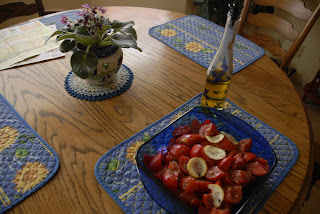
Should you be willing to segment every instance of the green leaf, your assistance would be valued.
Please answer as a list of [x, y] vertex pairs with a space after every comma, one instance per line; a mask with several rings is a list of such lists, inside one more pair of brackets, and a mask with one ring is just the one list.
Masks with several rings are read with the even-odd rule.
[[77, 27], [76, 31], [75, 29], [75, 34], [78, 36], [90, 36], [90, 34], [86, 28], [85, 26], [79, 26], [81, 27]]
[[64, 40], [61, 44], [59, 48], [59, 50], [63, 53], [65, 53], [71, 50], [75, 47], [75, 43], [76, 44], [74, 40]]
[[116, 30], [116, 29], [123, 28], [132, 28], [130, 27], [134, 26], [134, 22], [132, 21], [125, 22], [121, 22], [117, 20], [114, 20], [111, 24], [112, 28]]
[[92, 36], [83, 36], [77, 35], [76, 38], [78, 41], [78, 42], [87, 46], [91, 45], [92, 46], [96, 46], [98, 40], [93, 39]]
[[48, 40], [54, 36], [59, 35], [65, 33], [62, 31], [56, 31], [50, 35], [45, 42], [45, 45], [48, 41]]
[[130, 35], [125, 35], [118, 33], [111, 35], [111, 39], [114, 45], [115, 45], [122, 48], [134, 48], [142, 52], [142, 51], [137, 45], [137, 43], [135, 39]]
[[60, 41], [66, 39], [73, 39], [77, 38], [75, 34], [71, 33], [67, 33], [67, 34], [60, 36], [57, 38], [57, 41]]
[[122, 29], [122, 31], [123, 32], [127, 35], [131, 35], [136, 41], [137, 39], [137, 34], [134, 28], [126, 28]]
[[83, 79], [86, 79], [91, 76], [93, 72], [94, 72], [98, 65], [98, 59], [96, 55], [93, 52], [89, 51], [86, 55], [85, 51], [81, 51], [83, 50], [79, 51], [76, 51], [71, 57], [71, 61], [72, 71], [78, 76]]
[[110, 23], [109, 19], [103, 16], [101, 19], [101, 24], [104, 25], [109, 25]]

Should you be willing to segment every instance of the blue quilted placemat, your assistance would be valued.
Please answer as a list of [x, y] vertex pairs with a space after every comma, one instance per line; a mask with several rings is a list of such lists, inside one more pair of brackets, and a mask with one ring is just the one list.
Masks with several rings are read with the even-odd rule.
[[[164, 117], [113, 148], [100, 158], [95, 167], [95, 175], [99, 183], [111, 197], [115, 200], [125, 213], [145, 213], [156, 214], [165, 212], [149, 195], [143, 185], [139, 177], [134, 161], [136, 151], [144, 142], [167, 126], [171, 122], [192, 108], [200, 104], [201, 94], [199, 94], [177, 109]], [[243, 213], [257, 213], [296, 162], [299, 154], [297, 147], [292, 141], [279, 132], [248, 113], [231, 102], [227, 99], [224, 110], [238, 117], [249, 124], [262, 134], [271, 145], [277, 156], [278, 161], [276, 167], [257, 194], [249, 202], [244, 209]]]
[[53, 14], [49, 16], [46, 16], [46, 17], [39, 20], [41, 22], [45, 25], [53, 25], [55, 24], [57, 28], [57, 30], [61, 30], [64, 25], [64, 24], [60, 22], [61, 17], [64, 16], [69, 17], [67, 18], [74, 21], [81, 17], [78, 13], [82, 11], [80, 10], [70, 10], [72, 11], [60, 12], [62, 13]]
[[122, 64], [113, 82], [107, 85], [103, 86], [97, 86], [88, 84], [86, 81], [80, 78], [71, 71], [70, 71], [65, 80], [65, 87], [67, 91], [71, 96], [76, 97], [80, 99], [92, 101], [101, 100], [107, 99], [121, 94], [128, 90], [131, 87], [134, 76], [131, 70], [126, 66]]
[[[149, 30], [150, 35], [166, 44], [206, 68], [208, 68], [216, 52], [220, 45], [224, 31], [224, 28], [208, 20], [198, 16], [193, 15], [189, 15], [154, 27]], [[252, 63], [264, 55], [264, 49], [252, 42], [239, 35], [236, 35], [233, 54], [234, 62], [234, 74]]]
[[59, 167], [59, 159], [56, 153], [27, 123], [4, 98], [0, 94], [0, 177], [0, 213], [3, 213], [15, 206], [25, 199], [44, 185], [55, 175]]

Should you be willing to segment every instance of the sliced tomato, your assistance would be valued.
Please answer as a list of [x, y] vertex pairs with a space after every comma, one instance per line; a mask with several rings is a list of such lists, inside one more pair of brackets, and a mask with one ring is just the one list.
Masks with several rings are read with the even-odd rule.
[[251, 152], [245, 152], [244, 155], [244, 160], [245, 158], [246, 162], [249, 162], [253, 160], [257, 157], [257, 155]]
[[253, 175], [258, 176], [262, 176], [266, 175], [269, 169], [269, 164], [262, 164], [258, 161], [253, 161], [255, 162], [251, 162], [246, 165], [246, 170], [252, 174]]
[[216, 184], [220, 186], [221, 188], [222, 186], [222, 181], [220, 180], [217, 181], [213, 184]]
[[188, 193], [192, 193], [196, 191], [198, 189], [197, 184], [197, 180], [194, 178], [190, 176], [185, 176], [187, 177], [184, 177], [180, 180], [179, 185], [181, 191]]
[[204, 147], [207, 145], [212, 145], [212, 143], [211, 143], [206, 139], [204, 139], [199, 143]]
[[179, 159], [179, 165], [180, 169], [185, 175], [189, 175], [189, 173], [187, 169], [187, 166], [188, 162], [190, 159], [189, 157], [182, 155], [181, 155]]
[[148, 168], [150, 162], [153, 156], [146, 154], [145, 154], [143, 158], [143, 162], [144, 166]]
[[212, 182], [204, 180], [198, 179], [197, 180], [197, 187], [198, 187], [196, 191], [198, 193], [204, 193], [208, 191], [208, 185], [211, 184], [212, 184]]
[[153, 173], [153, 175], [157, 178], [162, 181], [163, 176], [166, 169], [166, 167], [163, 167], [162, 169], [158, 171]]
[[199, 135], [203, 138], [205, 138], [205, 136], [213, 136], [219, 134], [219, 130], [218, 132], [216, 125], [212, 123], [208, 123], [206, 124], [201, 126], [200, 130], [199, 131]]
[[210, 119], [207, 119], [201, 124], [202, 126], [209, 123], [212, 123]]
[[227, 156], [227, 157], [223, 159], [218, 163], [218, 167], [222, 170], [226, 172], [227, 171], [229, 170], [233, 160], [233, 157], [231, 156]]
[[240, 186], [226, 186], [222, 189], [224, 189], [224, 202], [232, 204], [235, 204], [240, 202], [242, 198], [242, 187]]
[[264, 164], [268, 164], [268, 160], [267, 160], [262, 157], [258, 157], [257, 160], [259, 163]]
[[202, 200], [204, 204], [207, 209], [212, 210], [214, 207], [214, 200], [212, 194], [208, 193], [209, 194], [202, 194]]
[[177, 193], [178, 183], [178, 173], [168, 168], [167, 168], [164, 173], [162, 179], [163, 184], [165, 185], [167, 189], [176, 194]]
[[218, 143], [214, 145], [228, 152], [229, 151], [237, 150], [237, 149], [236, 145], [232, 143], [232, 142], [229, 138], [225, 137]]
[[210, 181], [214, 181], [223, 180], [221, 179], [225, 178], [226, 174], [225, 172], [221, 170], [218, 166], [213, 166], [208, 169], [206, 174], [205, 177], [207, 179]]
[[241, 152], [249, 152], [251, 150], [252, 146], [252, 139], [250, 138], [246, 139], [244, 139], [240, 141], [239, 142], [238, 147], [238, 151]]
[[230, 178], [230, 172], [228, 172], [230, 171], [226, 172], [226, 176], [222, 179], [222, 183], [225, 185], [234, 185]]
[[197, 196], [198, 195], [194, 193], [182, 192], [178, 194], [178, 198], [184, 202], [188, 204], [193, 207], [197, 208], [203, 204], [202, 199]]
[[201, 126], [201, 124], [196, 118], [192, 120], [191, 125], [190, 123], [191, 129], [193, 134], [198, 134]]
[[179, 160], [178, 157], [177, 157], [173, 155], [169, 152], [168, 152], [165, 158], [166, 160], [166, 162], [165, 162], [167, 166], [171, 161], [178, 161]]
[[171, 138], [168, 144], [168, 149], [175, 144], [176, 144], [176, 138], [174, 137], [172, 138]]
[[197, 157], [202, 157], [204, 154], [204, 147], [200, 144], [197, 144], [193, 145], [193, 146], [190, 151], [190, 158]]
[[251, 174], [249, 172], [242, 170], [231, 170], [229, 175], [231, 180], [234, 184], [243, 186], [247, 185], [250, 181]]
[[211, 210], [201, 205], [201, 206], [198, 207], [198, 214], [211, 214]]
[[244, 169], [246, 165], [246, 162], [243, 156], [244, 156], [243, 153], [240, 153], [236, 154], [234, 157], [233, 155], [233, 159], [231, 167], [233, 169]]
[[176, 144], [174, 145], [170, 148], [169, 153], [170, 154], [174, 156], [179, 160], [180, 155], [189, 156], [190, 152], [190, 147], [183, 144]]
[[191, 133], [191, 127], [188, 125], [182, 125], [184, 126], [180, 126], [174, 129], [173, 134], [172, 132], [173, 137], [179, 137], [185, 134], [187, 134]]
[[175, 161], [171, 161], [170, 163], [169, 161], [168, 169], [170, 169], [174, 172], [178, 174], [178, 178], [182, 178], [183, 176], [183, 175], [180, 169], [179, 164]]
[[160, 170], [161, 170], [162, 166], [162, 153], [160, 152], [158, 153], [154, 156], [152, 158], [150, 162], [148, 167], [151, 172], [156, 172]]
[[191, 147], [195, 144], [201, 141], [202, 139], [200, 135], [198, 134], [187, 134], [180, 136], [176, 141], [177, 144], [183, 144], [188, 146]]
[[210, 214], [231, 214], [231, 205], [224, 203], [223, 205], [218, 208], [215, 207], [212, 209]]
[[231, 156], [232, 157], [237, 154], [239, 153], [235, 150], [231, 150], [233, 151], [229, 151], [227, 154], [227, 156]]

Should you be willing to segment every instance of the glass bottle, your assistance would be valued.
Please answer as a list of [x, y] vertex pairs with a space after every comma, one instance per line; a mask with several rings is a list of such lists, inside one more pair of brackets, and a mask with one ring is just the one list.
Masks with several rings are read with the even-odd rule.
[[231, 5], [229, 5], [230, 9], [227, 15], [227, 19], [224, 32], [220, 46], [217, 51], [207, 71], [207, 75], [201, 101], [201, 106], [207, 106], [219, 109], [222, 109], [229, 87], [233, 71], [233, 46], [240, 16], [241, 11], [240, 2], [239, 0], [235, 0], [235, 2]]

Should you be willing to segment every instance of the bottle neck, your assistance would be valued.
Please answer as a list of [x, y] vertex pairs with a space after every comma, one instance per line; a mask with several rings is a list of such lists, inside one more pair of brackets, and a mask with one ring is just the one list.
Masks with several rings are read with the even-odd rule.
[[228, 17], [225, 26], [225, 28], [222, 40], [219, 49], [223, 49], [225, 50], [229, 48], [230, 48], [232, 52], [232, 50], [237, 29], [239, 21], [239, 19], [235, 19], [232, 17], [231, 17], [230, 13], [228, 13]]

